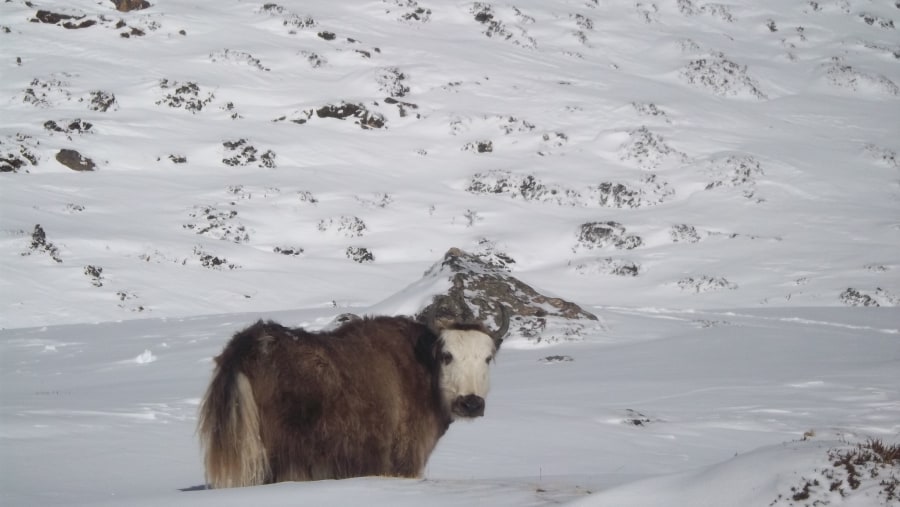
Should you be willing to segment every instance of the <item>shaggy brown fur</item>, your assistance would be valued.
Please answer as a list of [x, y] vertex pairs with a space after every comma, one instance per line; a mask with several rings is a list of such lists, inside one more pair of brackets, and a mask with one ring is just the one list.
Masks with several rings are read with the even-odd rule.
[[199, 433], [205, 452], [207, 480], [215, 488], [253, 485], [283, 481], [331, 479], [373, 475], [419, 477], [433, 449], [451, 422], [451, 415], [440, 397], [441, 339], [426, 326], [404, 317], [375, 317], [348, 322], [333, 332], [314, 333], [261, 321], [236, 334], [216, 360], [214, 376], [200, 408]]

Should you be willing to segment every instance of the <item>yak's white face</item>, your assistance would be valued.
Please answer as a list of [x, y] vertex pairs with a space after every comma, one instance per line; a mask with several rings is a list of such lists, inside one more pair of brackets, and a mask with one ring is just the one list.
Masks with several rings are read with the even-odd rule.
[[493, 359], [496, 349], [492, 338], [483, 332], [472, 330], [451, 330], [442, 330], [440, 337], [443, 343], [442, 357], [438, 358], [442, 363], [440, 383], [444, 402], [449, 409], [453, 419], [478, 417], [484, 415], [485, 398], [489, 389], [489, 364]]

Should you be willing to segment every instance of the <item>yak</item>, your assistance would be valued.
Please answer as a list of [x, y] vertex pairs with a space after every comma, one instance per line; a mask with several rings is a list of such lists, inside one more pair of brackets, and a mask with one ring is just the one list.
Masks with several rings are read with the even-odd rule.
[[387, 316], [358, 318], [330, 331], [312, 332], [262, 320], [235, 334], [215, 361], [213, 377], [199, 408], [198, 432], [203, 449], [207, 483], [213, 488], [249, 486], [286, 481], [300, 481], [372, 476], [420, 477], [436, 444], [454, 420], [483, 416], [489, 383], [488, 369], [509, 326], [509, 315], [501, 305], [501, 325], [492, 333], [483, 324], [459, 323], [438, 327], [432, 312], [421, 323], [409, 317]]

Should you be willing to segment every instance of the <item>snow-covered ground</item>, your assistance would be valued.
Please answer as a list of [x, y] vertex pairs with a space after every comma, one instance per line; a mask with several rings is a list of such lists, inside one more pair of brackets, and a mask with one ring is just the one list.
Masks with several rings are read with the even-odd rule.
[[[316, 504], [420, 505], [584, 503], [588, 505], [895, 505], [881, 483], [900, 476], [897, 465], [880, 467], [854, 490], [839, 457], [869, 439], [900, 441], [900, 61], [900, 3], [863, 0], [702, 2], [698, 0], [449, 2], [407, 0], [151, 2], [149, 9], [118, 13], [112, 2], [13, 1], [0, 4], [0, 446], [0, 502], [5, 505]], [[264, 316], [292, 325], [326, 326], [338, 312], [409, 311], [430, 297], [418, 280], [451, 247], [505, 259], [513, 275], [542, 291], [579, 303], [602, 318], [604, 331], [578, 341], [538, 345], [523, 336], [509, 336], [494, 371], [486, 418], [451, 427], [429, 463], [424, 480], [364, 479], [217, 491], [202, 490], [203, 472], [193, 427], [215, 355], [233, 332]], [[95, 170], [75, 172], [58, 161], [68, 156]]]

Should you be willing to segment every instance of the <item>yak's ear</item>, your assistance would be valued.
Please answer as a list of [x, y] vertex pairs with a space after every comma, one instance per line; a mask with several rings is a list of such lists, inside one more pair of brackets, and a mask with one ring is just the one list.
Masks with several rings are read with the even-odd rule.
[[443, 351], [443, 344], [439, 334], [425, 328], [420, 328], [421, 330], [415, 344], [415, 353], [417, 358], [420, 363], [428, 365], [438, 361]]

